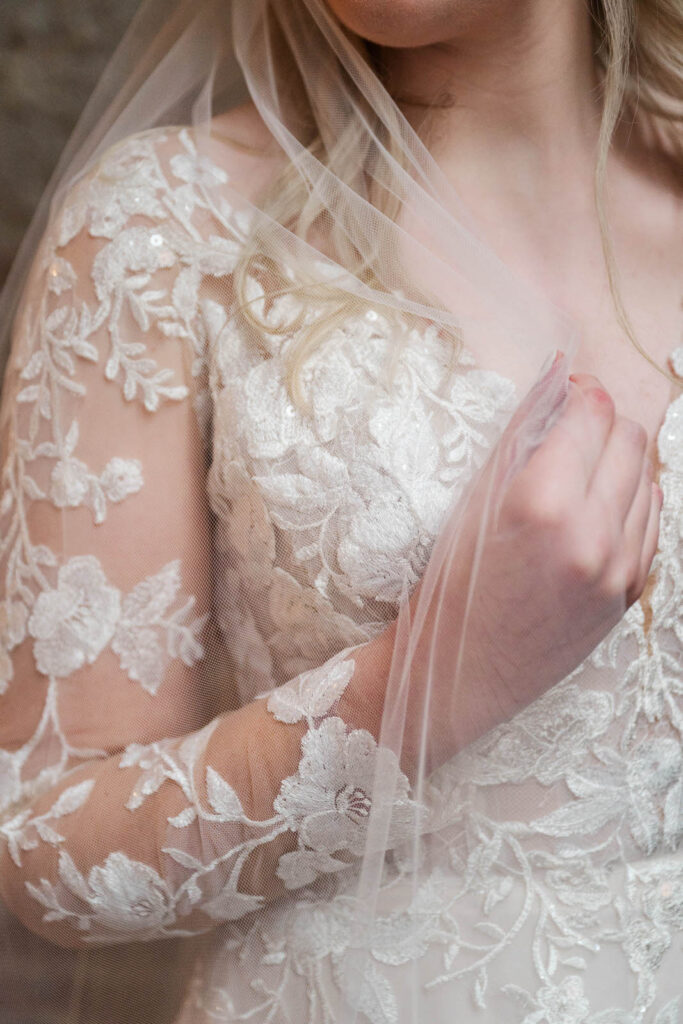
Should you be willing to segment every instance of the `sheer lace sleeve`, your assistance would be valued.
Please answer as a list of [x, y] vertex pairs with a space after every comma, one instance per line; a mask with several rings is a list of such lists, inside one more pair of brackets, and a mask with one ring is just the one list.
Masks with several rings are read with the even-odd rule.
[[[17, 325], [4, 396], [2, 486], [0, 509], [0, 853], [0, 888], [6, 902], [29, 927], [62, 944], [107, 943], [199, 932], [258, 909], [268, 897], [342, 870], [362, 848], [377, 760], [393, 758], [365, 728], [355, 728], [336, 712], [352, 678], [381, 672], [377, 648], [353, 645], [242, 706], [230, 689], [228, 664], [206, 658], [212, 630], [211, 518], [206, 492], [210, 404], [207, 399], [204, 325], [200, 280], [230, 273], [240, 226], [221, 224], [222, 236], [210, 238], [196, 227], [216, 215], [202, 196], [202, 175], [219, 180], [224, 171], [196, 160], [188, 132], [167, 147], [159, 134], [127, 140], [71, 192], [37, 258]], [[415, 809], [402, 773], [394, 817], [395, 839], [408, 834]], [[217, 707], [209, 677], [218, 675], [224, 697]]]

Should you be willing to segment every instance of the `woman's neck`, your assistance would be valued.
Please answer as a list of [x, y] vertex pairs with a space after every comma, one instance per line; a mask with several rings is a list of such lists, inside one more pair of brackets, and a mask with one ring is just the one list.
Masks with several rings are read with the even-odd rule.
[[589, 183], [593, 172], [600, 117], [600, 99], [594, 60], [590, 17], [584, 0], [518, 0], [514, 3], [501, 3], [456, 39], [414, 49], [394, 49], [386, 53], [390, 89], [445, 170], [451, 170], [458, 184], [497, 189], [502, 179], [526, 182], [538, 199], [538, 186], [549, 181], [564, 187], [568, 181]]

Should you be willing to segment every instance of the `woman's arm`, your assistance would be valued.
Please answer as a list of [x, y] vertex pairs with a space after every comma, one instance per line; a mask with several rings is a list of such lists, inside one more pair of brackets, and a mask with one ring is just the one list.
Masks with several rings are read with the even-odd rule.
[[[38, 255], [19, 320], [4, 396], [0, 509], [0, 815], [0, 893], [27, 926], [62, 944], [106, 943], [200, 930], [242, 915], [287, 888], [297, 888], [323, 872], [337, 872], [362, 848], [364, 813], [348, 835], [349, 818], [335, 810], [336, 789], [319, 790], [323, 813], [311, 824], [305, 795], [321, 781], [315, 760], [326, 750], [344, 776], [348, 744], [373, 758], [377, 746], [368, 731], [350, 728], [333, 712], [349, 682], [378, 694], [386, 667], [382, 638], [358, 650], [352, 659], [333, 659], [311, 674], [239, 710], [223, 649], [208, 650], [212, 601], [211, 524], [206, 488], [207, 452], [200, 427], [206, 339], [197, 285], [211, 270], [193, 270], [192, 260], [206, 258], [191, 229], [167, 222], [167, 210], [203, 202], [200, 187], [193, 193], [191, 140], [185, 136], [181, 160], [163, 149], [165, 140], [147, 137], [126, 142], [71, 194]], [[221, 694], [206, 682], [219, 668]]]
[[[146, 746], [131, 745], [125, 753], [77, 768], [56, 786], [0, 828], [5, 841], [0, 858], [0, 895], [9, 908], [33, 931], [68, 947], [207, 930], [221, 921], [235, 919], [291, 889], [308, 883], [321, 872], [340, 871], [363, 847], [365, 816], [345, 816], [335, 810], [336, 788], [326, 793], [317, 760], [338, 761], [338, 775], [355, 784], [343, 759], [344, 745], [359, 743], [366, 755], [376, 753], [375, 743], [367, 731], [347, 729], [344, 720], [332, 714], [317, 725], [306, 713], [313, 697], [316, 712], [327, 713], [347, 686], [377, 692], [377, 680], [387, 673], [389, 650], [382, 639], [335, 658], [319, 669], [274, 691], [277, 701], [257, 700], [237, 711], [226, 713], [198, 732]], [[411, 802], [403, 790], [396, 805], [404, 815]]]

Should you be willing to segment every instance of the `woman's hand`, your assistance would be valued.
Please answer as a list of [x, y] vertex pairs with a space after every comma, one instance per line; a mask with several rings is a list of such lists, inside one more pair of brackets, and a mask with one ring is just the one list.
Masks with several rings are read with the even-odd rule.
[[[500, 507], [494, 512], [487, 508], [486, 495], [501, 475], [500, 463], [486, 468], [467, 508], [448, 572], [443, 571], [431, 598], [413, 663], [405, 739], [408, 748], [418, 752], [428, 689], [428, 769], [435, 768], [469, 742], [520, 710], [579, 665], [643, 591], [657, 546], [662, 492], [652, 480], [652, 469], [646, 454], [647, 434], [642, 426], [616, 413], [614, 403], [597, 378], [581, 373], [570, 378], [565, 403], [550, 430], [520, 470], [513, 473], [501, 495], [493, 488]], [[501, 451], [514, 452], [516, 428], [533, 412], [528, 403], [515, 417], [501, 443]], [[413, 618], [427, 575], [411, 598]], [[544, 380], [548, 385], [563, 370], [557, 362]], [[543, 383], [534, 390], [533, 402], [538, 402]]]

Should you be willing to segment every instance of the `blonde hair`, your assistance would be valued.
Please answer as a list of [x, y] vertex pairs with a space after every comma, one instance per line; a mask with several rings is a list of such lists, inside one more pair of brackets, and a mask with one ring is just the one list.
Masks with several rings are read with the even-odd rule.
[[[678, 0], [587, 0], [592, 18], [595, 60], [602, 73], [602, 113], [595, 167], [595, 202], [609, 284], [618, 321], [635, 348], [658, 370], [680, 386], [680, 382], [652, 359], [635, 335], [622, 300], [607, 213], [605, 191], [608, 155], [617, 126], [626, 122], [646, 135], [649, 144], [680, 163], [683, 140], [683, 8]], [[305, 405], [300, 379], [302, 364], [358, 306], [358, 298], [300, 271], [296, 284], [277, 259], [263, 254], [273, 252], [272, 221], [279, 222], [304, 240], [316, 229], [337, 261], [363, 282], [376, 289], [381, 278], [376, 260], [382, 247], [367, 255], [365, 238], [343, 203], [332, 219], [316, 190], [309, 189], [300, 169], [287, 164], [259, 203], [264, 215], [251, 234], [233, 276], [237, 310], [255, 333], [298, 333], [291, 347], [286, 383], [296, 404]], [[365, 190], [367, 200], [386, 217], [394, 221], [401, 208], [400, 188], [379, 187], [377, 183], [391, 173], [391, 160], [404, 160], [398, 118], [392, 105], [386, 102], [378, 113], [369, 105], [338, 58], [331, 58], [325, 70], [325, 80], [316, 79], [315, 89], [308, 91], [298, 71], [290, 32], [279, 22], [278, 11], [298, 5], [297, 0], [271, 0], [264, 15], [271, 53], [277, 55], [275, 73], [285, 86], [284, 94], [295, 113], [299, 140], [313, 157], [353, 190]], [[249, 277], [260, 277], [271, 295], [296, 293], [316, 304], [318, 316], [305, 326], [302, 316], [276, 327], [260, 318], [249, 295]], [[355, 75], [382, 77], [381, 49], [337, 26], [351, 45]], [[342, 83], [374, 131], [359, 131], [359, 118], [350, 118], [346, 130], [339, 132], [327, 103]], [[450, 332], [455, 355], [461, 339], [455, 328]], [[416, 296], [414, 284], [406, 279], [406, 293]], [[416, 297], [430, 303], [428, 295]]]
[[652, 366], [679, 387], [683, 386], [680, 380], [658, 364], [644, 348], [636, 335], [623, 302], [605, 202], [605, 186], [607, 162], [612, 139], [618, 124], [627, 118], [647, 137], [651, 146], [659, 149], [679, 164], [683, 162], [683, 7], [678, 0], [590, 0], [596, 46], [596, 58], [603, 71], [603, 107], [595, 174], [595, 198], [605, 263], [613, 302], [618, 322], [633, 345]]

